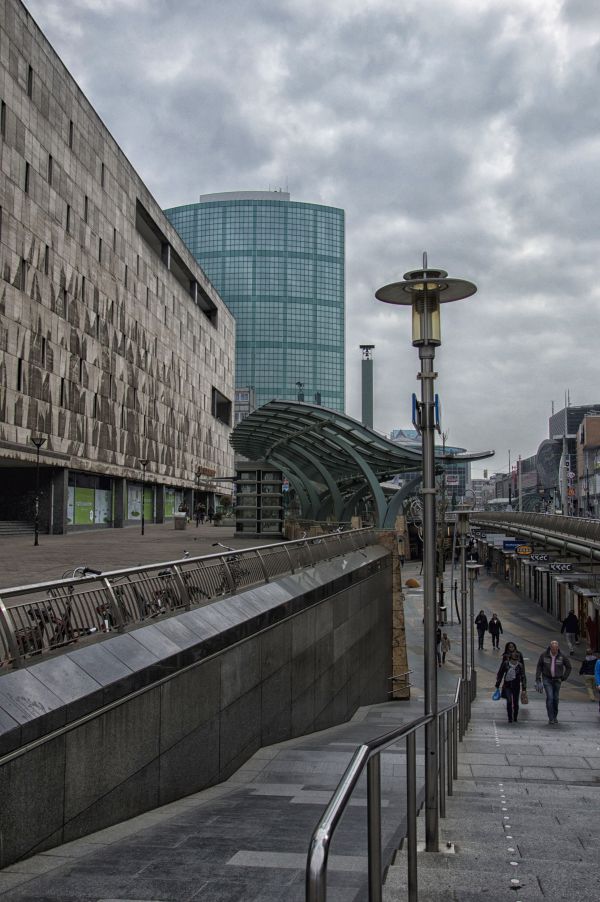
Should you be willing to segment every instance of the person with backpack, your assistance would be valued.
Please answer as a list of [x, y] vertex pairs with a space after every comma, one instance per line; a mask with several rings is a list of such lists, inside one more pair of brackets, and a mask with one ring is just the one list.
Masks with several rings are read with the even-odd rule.
[[595, 671], [598, 656], [589, 646], [586, 651], [586, 655], [581, 665], [579, 672], [583, 677], [590, 700], [595, 701], [596, 699], [595, 684]]
[[502, 695], [506, 699], [508, 723], [518, 723], [519, 703], [522, 691], [526, 693], [526, 676], [524, 666], [520, 658], [519, 652], [515, 649], [510, 655], [504, 658], [497, 675], [496, 684], [498, 690], [503, 679]]

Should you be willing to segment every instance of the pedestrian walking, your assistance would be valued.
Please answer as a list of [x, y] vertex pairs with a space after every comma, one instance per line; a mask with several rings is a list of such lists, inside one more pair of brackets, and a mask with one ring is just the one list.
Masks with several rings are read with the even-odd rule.
[[589, 646], [586, 651], [586, 655], [581, 665], [579, 672], [584, 677], [584, 681], [590, 700], [595, 701], [597, 697], [595, 689], [596, 683], [595, 678], [595, 674], [597, 659], [597, 655]]
[[451, 650], [451, 643], [449, 637], [445, 631], [442, 635], [441, 644], [442, 664], [445, 664], [446, 657], [447, 653]]
[[571, 664], [569, 658], [561, 652], [558, 641], [553, 640], [545, 651], [539, 657], [536, 669], [536, 689], [540, 694], [544, 690], [546, 697], [546, 705], [549, 724], [556, 724], [561, 683], [568, 679], [571, 671]]
[[215, 512], [214, 508], [211, 504], [208, 509], [207, 514], [208, 522], [211, 523], [213, 522]]
[[196, 528], [201, 524], [203, 524], [206, 516], [206, 510], [203, 504], [199, 502], [196, 506], [195, 510]]
[[572, 656], [574, 653], [574, 645], [579, 643], [579, 621], [573, 610], [570, 610], [566, 618], [562, 621], [561, 634], [565, 634], [570, 653]]
[[518, 649], [516, 645], [513, 641], [508, 641], [505, 645], [503, 656], [502, 660], [509, 658], [512, 653], [516, 651], [519, 657], [520, 661], [524, 668], [524, 660], [523, 655]]
[[485, 634], [488, 628], [488, 621], [484, 611], [482, 609], [477, 616], [475, 620], [475, 625], [477, 630], [478, 636], [478, 648], [483, 650], [484, 646], [484, 640]]
[[519, 652], [515, 648], [502, 662], [496, 680], [497, 690], [503, 680], [502, 694], [507, 704], [507, 715], [509, 723], [518, 723], [519, 704], [522, 691], [526, 693], [526, 676], [524, 666], [519, 656]]
[[499, 637], [503, 632], [502, 624], [495, 612], [494, 612], [489, 622], [488, 629], [492, 637], [493, 648], [499, 650]]

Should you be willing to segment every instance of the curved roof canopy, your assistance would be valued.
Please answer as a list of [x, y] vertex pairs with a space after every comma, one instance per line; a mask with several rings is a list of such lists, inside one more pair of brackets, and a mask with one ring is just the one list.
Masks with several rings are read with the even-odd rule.
[[[392, 526], [403, 499], [396, 496], [387, 504], [380, 483], [393, 474], [418, 469], [421, 463], [420, 447], [413, 442], [399, 443], [390, 441], [348, 416], [322, 407], [300, 402], [274, 400], [259, 408], [238, 424], [229, 439], [235, 451], [248, 459], [269, 461], [284, 472], [296, 490], [305, 518], [318, 520], [332, 517], [338, 521], [350, 518], [355, 504], [363, 495], [372, 494], [379, 526]], [[435, 457], [448, 461], [474, 461], [493, 456], [493, 450], [476, 453], [449, 453]]]

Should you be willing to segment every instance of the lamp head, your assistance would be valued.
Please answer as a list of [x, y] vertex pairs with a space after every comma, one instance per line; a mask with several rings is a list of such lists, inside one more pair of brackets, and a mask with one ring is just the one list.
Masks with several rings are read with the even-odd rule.
[[149, 459], [139, 459], [139, 461], [140, 465], [144, 468], [146, 467], [149, 461]]
[[46, 441], [46, 437], [36, 433], [32, 433], [30, 437], [31, 441], [38, 450], [44, 445]]
[[389, 284], [379, 289], [375, 295], [377, 299], [387, 303], [411, 306], [413, 311], [412, 320], [412, 342], [414, 346], [437, 346], [441, 344], [440, 314], [440, 304], [468, 297], [476, 292], [477, 288], [473, 283], [463, 280], [448, 278], [446, 271], [439, 269], [430, 269], [427, 265], [427, 254], [423, 253], [423, 269], [411, 271], [404, 274], [404, 281]]

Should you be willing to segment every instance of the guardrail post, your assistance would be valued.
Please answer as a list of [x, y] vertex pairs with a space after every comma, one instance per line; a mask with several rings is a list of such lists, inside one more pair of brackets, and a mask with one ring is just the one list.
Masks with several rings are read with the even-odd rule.
[[417, 849], [417, 813], [416, 790], [416, 740], [415, 733], [411, 732], [406, 737], [406, 786], [407, 808], [407, 852], [408, 902], [417, 902], [418, 896]]
[[189, 592], [181, 571], [179, 566], [173, 563], [172, 568], [179, 591], [185, 608], [185, 610], [190, 610], [191, 605]]
[[258, 560], [260, 564], [262, 570], [265, 583], [268, 583], [270, 580], [269, 574], [264, 560], [259, 550], [256, 549], [255, 553]]
[[458, 739], [460, 728], [458, 714], [456, 708], [454, 708], [452, 714], [452, 732], [453, 754], [453, 775], [454, 779], [458, 779]]
[[368, 868], [369, 902], [381, 902], [382, 898], [381, 834], [381, 789], [380, 766], [380, 752], [369, 759], [367, 767], [368, 847]]
[[7, 610], [1, 598], [0, 599], [0, 626], [5, 637], [7, 649], [12, 657], [14, 669], [19, 669], [22, 665], [22, 660], [16, 637], [14, 625], [12, 618], [8, 616]]
[[288, 543], [283, 546], [288, 559], [290, 568], [290, 573], [293, 574], [295, 573], [294, 563], [293, 562], [293, 558], [290, 552]]
[[228, 562], [224, 554], [221, 558], [221, 564], [223, 567], [225, 579], [224, 582], [226, 581], [229, 587], [229, 591], [232, 595], [236, 590], [236, 584], [234, 579]]
[[439, 809], [440, 817], [446, 818], [446, 779], [445, 732], [445, 716], [441, 715], [438, 719], [438, 747], [439, 769]]

